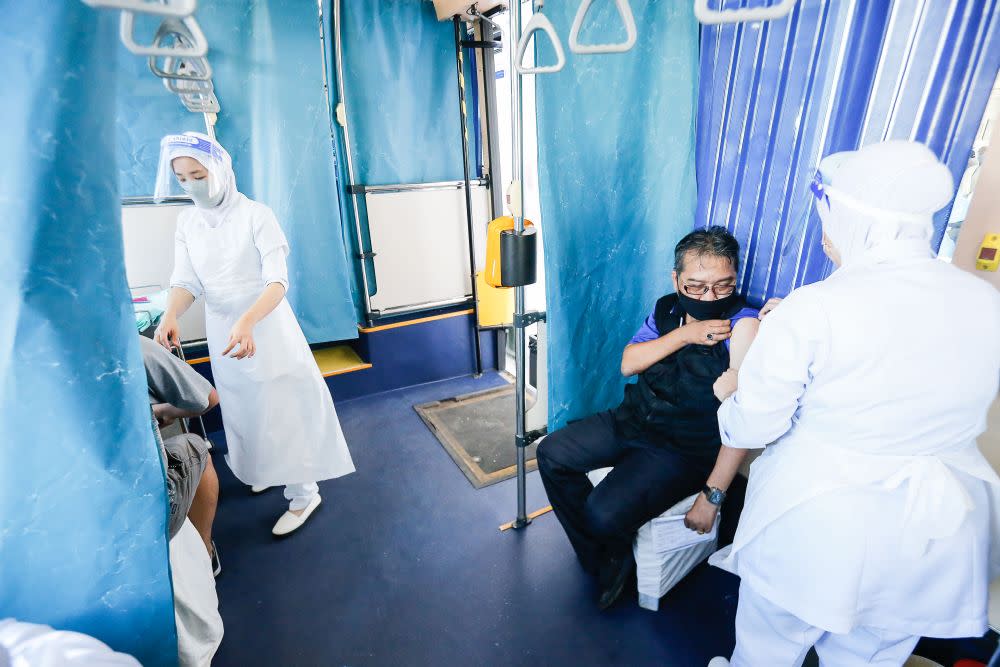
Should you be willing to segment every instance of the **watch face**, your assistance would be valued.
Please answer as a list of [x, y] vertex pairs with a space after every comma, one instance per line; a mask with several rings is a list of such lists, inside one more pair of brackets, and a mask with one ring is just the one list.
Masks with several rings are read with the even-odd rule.
[[713, 489], [708, 497], [709, 502], [716, 505], [720, 505], [723, 501], [725, 497], [724, 493], [717, 489]]

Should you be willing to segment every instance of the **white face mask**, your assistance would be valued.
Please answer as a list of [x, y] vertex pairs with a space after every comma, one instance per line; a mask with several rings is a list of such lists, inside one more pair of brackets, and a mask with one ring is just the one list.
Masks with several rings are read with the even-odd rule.
[[222, 196], [221, 192], [214, 197], [210, 195], [211, 186], [210, 188], [209, 178], [202, 179], [190, 179], [179, 183], [181, 188], [190, 196], [197, 206], [204, 208], [211, 208], [216, 206], [220, 203]]

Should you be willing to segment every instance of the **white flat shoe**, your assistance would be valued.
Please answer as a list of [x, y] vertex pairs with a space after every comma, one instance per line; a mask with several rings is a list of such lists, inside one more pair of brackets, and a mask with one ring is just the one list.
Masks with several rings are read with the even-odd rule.
[[708, 667], [730, 667], [730, 661], [723, 657], [715, 657], [709, 662]]
[[272, 534], [276, 536], [282, 536], [290, 534], [300, 528], [308, 519], [314, 511], [318, 508], [322, 501], [321, 497], [317, 494], [310, 502], [301, 514], [299, 515], [287, 510], [279, 519], [272, 530]]
[[255, 485], [250, 487], [251, 493], [255, 494], [259, 494], [265, 492], [272, 487], [265, 485]]

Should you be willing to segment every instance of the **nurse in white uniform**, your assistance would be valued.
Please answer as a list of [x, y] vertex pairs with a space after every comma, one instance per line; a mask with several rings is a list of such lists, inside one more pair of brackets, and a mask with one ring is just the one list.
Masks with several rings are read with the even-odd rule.
[[271, 209], [242, 195], [237, 189], [230, 156], [217, 142], [200, 133], [164, 136], [155, 197], [160, 201], [179, 186], [196, 204], [179, 215], [175, 243], [175, 260], [169, 305], [156, 333], [156, 340], [167, 347], [180, 345], [178, 319], [199, 295], [205, 296], [208, 343], [215, 385], [219, 393], [228, 449], [227, 461], [239, 480], [258, 489], [281, 485], [290, 506], [273, 527], [274, 535], [285, 535], [299, 528], [321, 503], [317, 482], [345, 475], [355, 470], [330, 394], [288, 302], [287, 241]]
[[824, 158], [813, 189], [824, 232], [824, 248], [839, 267], [827, 280], [796, 290], [765, 319], [739, 373], [737, 392], [722, 403], [719, 418], [723, 444], [736, 448], [768, 448], [752, 466], [744, 511], [733, 546], [712, 561], [742, 577], [732, 664], [741, 667], [789, 667], [799, 665], [814, 644], [823, 666], [902, 665], [920, 637], [979, 637], [987, 628], [987, 590], [999, 553], [996, 549], [999, 479], [978, 450], [975, 438], [985, 430], [987, 410], [997, 393], [1000, 370], [1000, 293], [984, 281], [933, 257], [929, 246], [933, 213], [949, 203], [953, 193], [952, 175], [924, 145], [910, 142], [888, 142]]

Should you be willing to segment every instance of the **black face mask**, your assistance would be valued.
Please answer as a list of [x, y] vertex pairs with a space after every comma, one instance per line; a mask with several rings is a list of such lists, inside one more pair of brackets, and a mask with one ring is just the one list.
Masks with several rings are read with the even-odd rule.
[[679, 291], [677, 293], [680, 305], [687, 314], [696, 319], [701, 321], [721, 319], [723, 314], [732, 307], [738, 298], [738, 296], [736, 292], [724, 298], [712, 300], [699, 300], [688, 296]]

